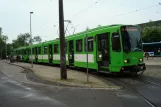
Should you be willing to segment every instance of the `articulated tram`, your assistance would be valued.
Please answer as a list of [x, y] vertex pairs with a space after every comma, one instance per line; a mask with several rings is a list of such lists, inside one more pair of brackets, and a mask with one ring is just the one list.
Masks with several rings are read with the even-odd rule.
[[[86, 46], [88, 50], [88, 65], [89, 69], [93, 69], [97, 71], [106, 72], [116, 73], [125, 72], [132, 72], [136, 73], [142, 71], [144, 71], [146, 68], [143, 57], [142, 41], [141, 36], [140, 30], [138, 26], [128, 25], [112, 25], [108, 26], [104, 26], [96, 28], [86, 31], [82, 32], [72, 35], [66, 37], [66, 62], [67, 66], [77, 67], [82, 68], [86, 68], [87, 64], [86, 50]], [[59, 39], [54, 39], [56, 40], [53, 40], [37, 44], [31, 46], [16, 48], [18, 49], [14, 49], [14, 56], [18, 56], [20, 57], [22, 62], [29, 62], [31, 61], [31, 57], [33, 58], [33, 62], [36, 63], [60, 64], [60, 43]], [[31, 48], [32, 50], [33, 55], [32, 57], [31, 55]], [[86, 45], [86, 41], [88, 42], [88, 46], [87, 47]]]

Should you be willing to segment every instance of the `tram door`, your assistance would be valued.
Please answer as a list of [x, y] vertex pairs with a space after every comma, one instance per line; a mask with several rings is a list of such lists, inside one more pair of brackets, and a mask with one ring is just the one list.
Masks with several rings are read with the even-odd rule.
[[50, 44], [49, 47], [49, 57], [48, 55], [49, 59], [49, 63], [52, 63], [53, 59], [53, 51], [52, 44]]
[[68, 56], [69, 62], [69, 66], [74, 66], [74, 41], [72, 40], [70, 41], [68, 41], [69, 46], [68, 44], [69, 48], [68, 47], [69, 50]]
[[99, 67], [99, 68], [104, 67], [109, 67], [110, 59], [110, 50], [109, 46], [110, 48], [109, 43], [109, 35], [110, 37], [109, 33], [104, 33], [102, 34], [98, 34], [97, 37], [97, 43], [98, 41], [97, 46], [97, 51], [98, 61], [97, 59]]
[[35, 62], [38, 63], [38, 50], [36, 46], [35, 49]]

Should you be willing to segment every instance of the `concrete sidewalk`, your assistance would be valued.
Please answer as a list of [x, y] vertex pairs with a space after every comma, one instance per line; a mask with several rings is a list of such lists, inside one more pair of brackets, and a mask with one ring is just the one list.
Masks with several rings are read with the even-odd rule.
[[148, 59], [144, 59], [145, 64], [148, 65], [155, 65], [159, 66], [160, 65], [161, 67], [161, 59], [159, 57], [158, 59], [154, 58], [150, 58], [147, 60]]
[[149, 56], [148, 61], [145, 57], [144, 60], [144, 61], [147, 67], [146, 72], [145, 70], [144, 75], [149, 76], [150, 76], [161, 79], [161, 57], [152, 57], [154, 58], [150, 57]]
[[74, 86], [77, 87], [94, 88], [99, 88], [103, 89], [101, 88], [112, 89], [119, 89], [120, 87], [114, 85], [110, 82], [108, 81], [104, 82], [100, 79], [89, 74], [89, 81], [91, 82], [87, 83], [87, 77], [85, 72], [81, 72], [68, 69], [67, 72], [68, 76], [68, 80], [61, 80], [60, 77], [60, 68], [58, 67], [47, 66], [43, 65], [39, 65], [35, 64], [33, 66], [35, 67], [31, 68], [31, 64], [27, 63], [11, 63], [14, 65], [23, 67], [29, 69], [33, 71], [35, 75], [41, 78], [52, 82], [60, 85]]

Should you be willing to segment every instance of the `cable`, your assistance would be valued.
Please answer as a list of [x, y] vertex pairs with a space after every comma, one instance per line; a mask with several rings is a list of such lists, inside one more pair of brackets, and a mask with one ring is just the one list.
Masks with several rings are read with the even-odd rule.
[[[103, 0], [96, 0], [98, 1], [94, 2], [95, 3], [91, 5], [84, 9], [83, 9], [80, 11], [71, 16], [72, 18], [77, 16], [81, 13], [87, 11], [88, 9], [93, 7], [101, 1]], [[70, 17], [70, 19], [71, 19], [71, 18]], [[57, 24], [56, 23], [56, 25], [57, 25]]]
[[133, 13], [136, 12], [144, 10], [155, 7], [160, 5], [160, 2], [159, 4], [150, 6], [149, 7], [141, 8], [137, 10], [135, 10], [128, 12], [116, 15], [114, 16], [120, 16]]
[[[161, 5], [161, 3], [158, 1], [157, 0], [158, 4], [157, 5], [147, 6], [149, 7], [142, 8], [135, 10], [124, 13], [116, 15], [114, 16], [121, 16], [134, 13], [135, 12], [137, 12], [151, 8]], [[72, 19], [79, 15], [80, 15], [80, 13], [88, 11], [88, 9], [92, 8], [93, 7], [102, 1], [103, 0], [99, 0], [97, 1], [93, 4], [82, 10], [73, 15], [72, 14]]]
[[81, 13], [86, 11], [90, 8], [94, 7], [98, 2], [99, 2], [101, 1], [96, 1], [95, 3], [80, 11], [73, 15], [71, 16], [74, 17], [75, 17]]
[[[89, 9], [93, 7], [97, 4], [101, 2], [103, 0], [96, 0], [98, 1], [94, 2], [95, 3], [82, 10], [73, 15], [72, 16], [70, 19], [74, 18], [80, 14], [80, 13], [85, 12]], [[53, 26], [55, 26], [59, 25], [57, 24], [55, 25]], [[75, 32], [75, 28], [74, 30], [73, 34]], [[73, 24], [72, 26], [74, 27]]]
[[161, 1], [157, 0], [155, 1], [158, 2], [160, 5], [161, 3]]
[[[161, 3], [159, 1], [157, 5], [154, 5], [150, 6], [143, 8], [142, 8], [135, 10], [124, 13], [116, 15], [113, 15], [116, 16], [121, 16], [134, 13], [134, 12], [138, 12], [144, 10], [155, 7], [161, 5]], [[89, 7], [90, 8], [94, 6], [94, 5], [98, 3], [98, 2], [94, 4], [83, 10], [77, 13], [78, 14], [85, 11], [86, 9], [87, 11]], [[112, 17], [113, 17], [113, 16], [112, 16]]]

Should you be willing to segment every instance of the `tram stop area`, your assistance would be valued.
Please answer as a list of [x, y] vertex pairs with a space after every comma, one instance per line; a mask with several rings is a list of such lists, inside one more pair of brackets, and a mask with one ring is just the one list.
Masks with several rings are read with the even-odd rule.
[[144, 61], [146, 65], [146, 69], [147, 68], [145, 72], [144, 71], [144, 75], [149, 76], [155, 77], [161, 79], [161, 57], [150, 57], [147, 59], [148, 58], [144, 58]]
[[69, 69], [67, 69], [67, 73], [68, 79], [66, 80], [61, 80], [60, 77], [60, 67], [57, 67], [45, 65], [41, 65], [33, 64], [33, 68], [32, 68], [30, 63], [24, 63], [21, 62], [17, 63], [10, 63], [13, 65], [18, 66], [33, 72], [33, 74], [41, 79], [46, 80], [50, 82], [54, 83], [60, 86], [60, 85], [64, 86], [77, 87], [85, 88], [108, 89], [118, 89], [121, 87], [116, 86], [110, 82], [108, 81], [105, 82], [100, 78], [91, 74], [89, 74], [89, 80], [87, 83], [87, 73], [82, 71], [78, 71]]

